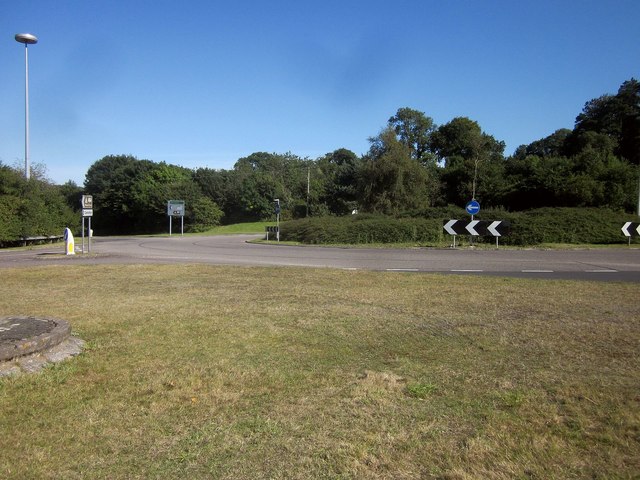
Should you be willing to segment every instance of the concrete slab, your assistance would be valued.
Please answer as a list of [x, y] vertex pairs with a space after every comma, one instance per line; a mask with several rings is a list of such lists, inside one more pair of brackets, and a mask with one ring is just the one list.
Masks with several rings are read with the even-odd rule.
[[84, 343], [81, 339], [71, 336], [71, 327], [65, 320], [45, 317], [15, 316], [0, 318], [0, 377], [24, 373], [30, 373], [39, 371], [50, 363], [56, 363], [79, 354], [82, 350]]

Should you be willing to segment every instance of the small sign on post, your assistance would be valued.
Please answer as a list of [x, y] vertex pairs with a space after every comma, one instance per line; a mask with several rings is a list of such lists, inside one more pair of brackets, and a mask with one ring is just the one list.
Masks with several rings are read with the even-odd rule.
[[82, 218], [82, 254], [86, 253], [84, 250], [85, 240], [85, 218], [88, 218], [88, 228], [89, 232], [88, 241], [88, 252], [91, 253], [91, 218], [93, 215], [93, 195], [82, 195], [81, 200], [81, 204], [82, 210], [81, 214]]
[[468, 214], [470, 214], [472, 217], [480, 212], [480, 205], [478, 201], [474, 199], [473, 199], [469, 202], [468, 202], [465, 208]]
[[169, 237], [172, 233], [172, 218], [175, 216], [179, 216], [181, 219], [181, 236], [184, 232], [184, 222], [185, 208], [185, 204], [184, 200], [169, 200], [167, 206], [167, 214], [169, 217]]

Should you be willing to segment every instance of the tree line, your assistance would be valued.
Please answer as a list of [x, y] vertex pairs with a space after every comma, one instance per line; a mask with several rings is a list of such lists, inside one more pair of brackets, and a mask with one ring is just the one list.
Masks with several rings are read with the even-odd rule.
[[[621, 85], [616, 94], [606, 94], [587, 102], [572, 128], [560, 129], [541, 139], [517, 148], [512, 156], [504, 156], [505, 143], [484, 132], [477, 121], [460, 116], [440, 126], [423, 112], [408, 107], [398, 109], [378, 134], [370, 138], [369, 151], [360, 157], [348, 149], [339, 149], [316, 159], [302, 158], [294, 154], [257, 152], [238, 160], [231, 170], [203, 168], [189, 169], [165, 163], [138, 159], [129, 155], [109, 155], [95, 162], [88, 170], [83, 189], [71, 183], [56, 187], [38, 178], [31, 185], [8, 167], [0, 165], [0, 202], [11, 207], [0, 216], [0, 238], [22, 235], [34, 228], [25, 225], [16, 229], [10, 219], [14, 217], [26, 218], [28, 209], [43, 211], [59, 218], [55, 226], [68, 221], [69, 209], [77, 210], [81, 193], [94, 195], [94, 225], [103, 233], [136, 233], [166, 230], [166, 205], [169, 198], [186, 201], [185, 226], [192, 231], [205, 230], [217, 224], [274, 219], [274, 199], [280, 199], [283, 219], [330, 215], [341, 216], [357, 211], [405, 217], [421, 217], [430, 208], [464, 204], [474, 197], [484, 207], [518, 211], [544, 207], [591, 207], [633, 212], [637, 203], [640, 172], [640, 82], [632, 78]], [[34, 207], [37, 203], [49, 205], [45, 210]], [[59, 195], [55, 201], [45, 195]], [[49, 228], [41, 224], [39, 232]]]
[[41, 166], [33, 166], [31, 173], [31, 177], [28, 181], [19, 169], [0, 164], [0, 247], [14, 245], [19, 240], [26, 238], [61, 235], [65, 227], [76, 229], [80, 221], [77, 214], [71, 204], [78, 190], [76, 185], [57, 186], [46, 180]]

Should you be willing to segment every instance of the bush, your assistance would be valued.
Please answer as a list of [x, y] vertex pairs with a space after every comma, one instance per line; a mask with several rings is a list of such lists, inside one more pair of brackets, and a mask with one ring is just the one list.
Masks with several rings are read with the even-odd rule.
[[630, 219], [629, 215], [605, 209], [587, 208], [543, 208], [522, 212], [485, 212], [481, 218], [509, 220], [511, 224], [511, 231], [509, 235], [501, 239], [501, 243], [522, 246], [546, 243], [582, 244], [612, 244], [625, 242], [627, 238], [622, 235], [621, 228], [624, 223]]
[[282, 225], [281, 232], [281, 239], [313, 244], [325, 244], [329, 243], [342, 244], [402, 243], [428, 243], [440, 241], [442, 224], [440, 219], [392, 218], [393, 217], [366, 215], [367, 214], [342, 217], [315, 217], [287, 222]]
[[203, 232], [219, 225], [223, 214], [222, 210], [209, 197], [201, 196], [195, 200], [187, 219], [191, 222], [188, 225], [187, 230], [191, 232]]
[[[422, 212], [422, 218], [402, 218], [365, 214], [341, 217], [314, 217], [286, 222], [281, 225], [281, 239], [310, 244], [359, 244], [392, 243], [436, 244], [448, 241], [449, 236], [443, 232], [443, 222], [450, 219], [468, 220], [469, 217], [463, 209], [455, 207], [444, 207]], [[506, 245], [525, 246], [546, 243], [587, 244], [607, 244], [624, 243], [628, 240], [621, 232], [622, 225], [627, 221], [639, 221], [630, 215], [605, 209], [587, 208], [545, 208], [522, 212], [509, 212], [502, 210], [486, 210], [474, 217], [479, 220], [500, 220], [509, 221], [511, 225], [510, 234], [500, 238], [500, 243]], [[486, 237], [486, 241], [493, 241], [493, 237]], [[476, 237], [480, 244], [484, 239]]]

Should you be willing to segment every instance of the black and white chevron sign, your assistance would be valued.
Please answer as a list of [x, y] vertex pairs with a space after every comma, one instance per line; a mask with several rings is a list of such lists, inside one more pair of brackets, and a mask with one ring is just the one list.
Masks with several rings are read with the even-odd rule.
[[632, 222], [626, 222], [622, 228], [621, 230], [625, 236], [630, 237], [636, 235], [640, 236], [640, 223]]
[[509, 234], [510, 224], [508, 221], [499, 221], [477, 220], [467, 221], [469, 220], [449, 220], [444, 223], [443, 227], [446, 232], [451, 235], [463, 235], [486, 236], [491, 236], [498, 237]]

